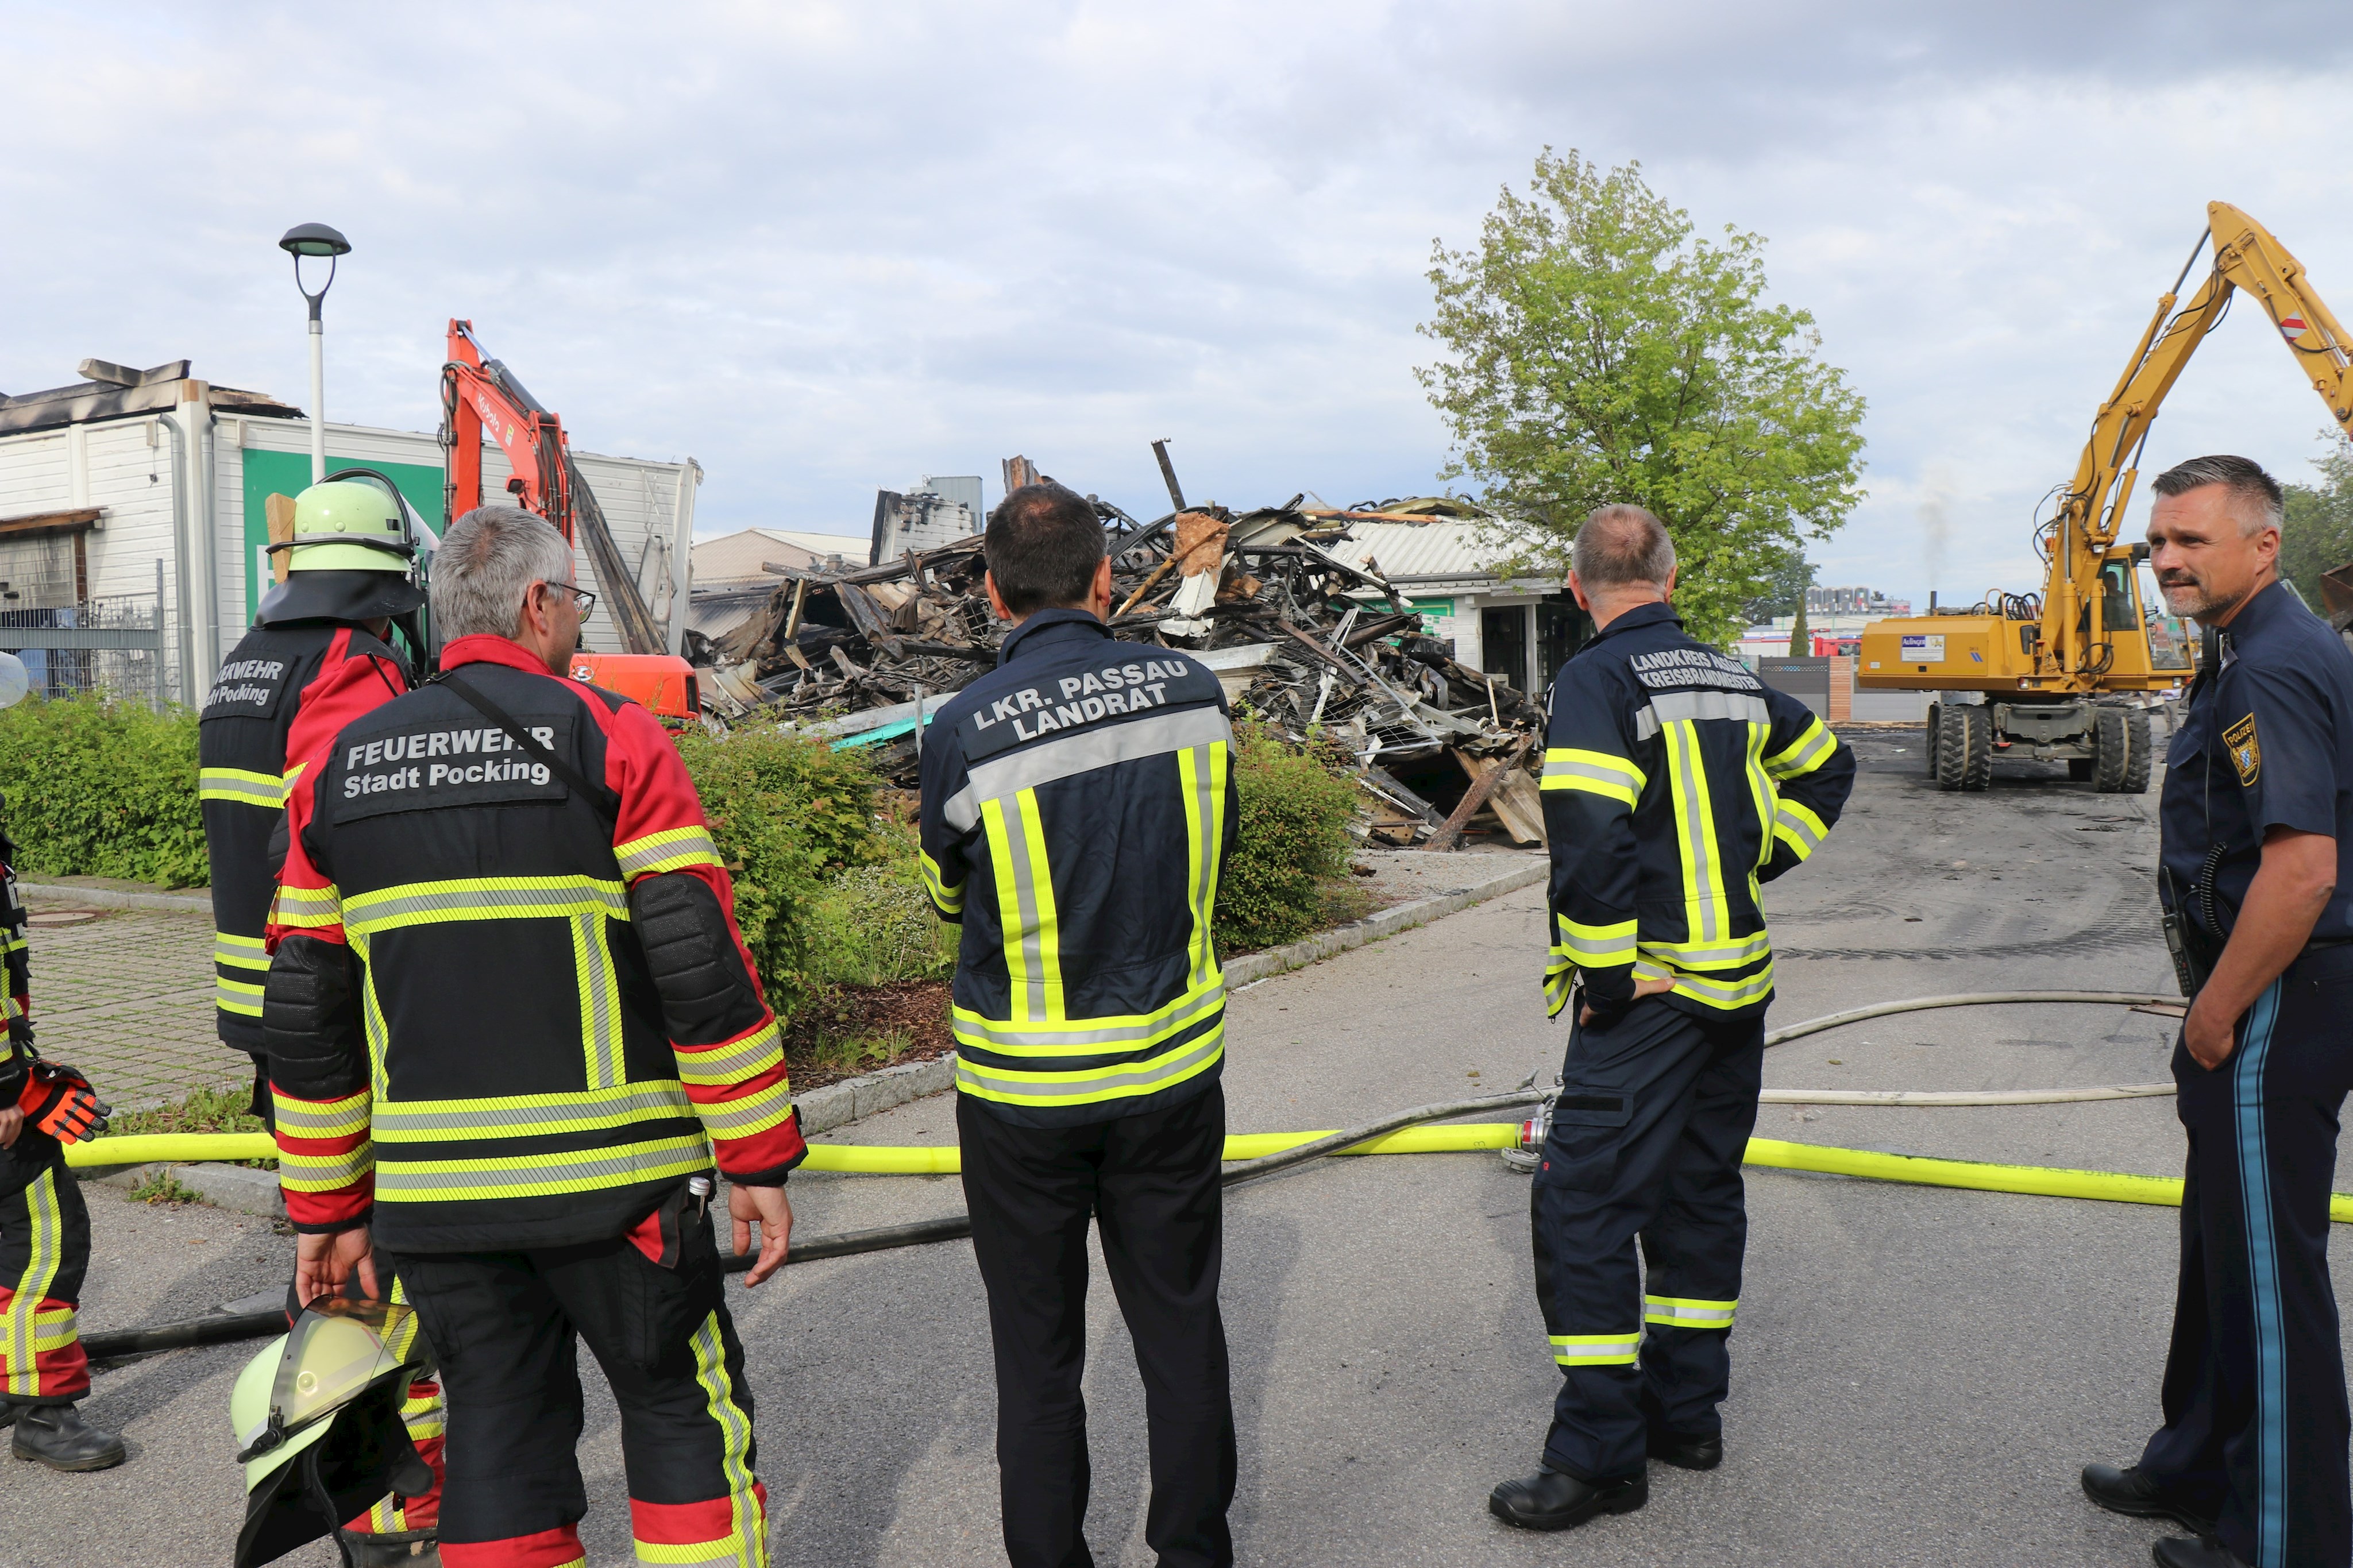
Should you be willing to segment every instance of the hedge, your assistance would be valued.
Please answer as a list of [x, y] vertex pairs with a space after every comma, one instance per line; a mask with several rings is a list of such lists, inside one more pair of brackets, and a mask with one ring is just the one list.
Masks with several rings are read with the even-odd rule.
[[0, 712], [0, 818], [19, 850], [14, 867], [22, 877], [88, 875], [140, 880], [169, 887], [202, 886], [209, 876], [197, 792], [197, 722], [194, 712], [177, 709], [159, 714], [141, 704], [75, 698], [24, 701]]
[[[812, 928], [820, 904], [839, 901], [842, 871], [887, 865], [892, 882], [916, 883], [911, 834], [877, 821], [880, 782], [864, 757], [809, 741], [742, 731], [721, 741], [690, 732], [680, 744], [734, 880], [737, 917], [772, 999], [781, 1011], [797, 1006], [842, 963], [826, 934]], [[28, 701], [0, 712], [0, 818], [20, 848], [16, 867], [23, 876], [98, 875], [178, 887], [202, 885], [208, 874], [196, 787], [196, 719], [186, 710], [159, 714], [136, 704], [70, 699]], [[1220, 884], [1216, 931], [1222, 952], [1244, 951], [1295, 940], [1316, 927], [1328, 907], [1327, 889], [1347, 868], [1354, 792], [1315, 750], [1294, 750], [1248, 723], [1239, 727], [1232, 763], [1240, 799], [1240, 844]]]

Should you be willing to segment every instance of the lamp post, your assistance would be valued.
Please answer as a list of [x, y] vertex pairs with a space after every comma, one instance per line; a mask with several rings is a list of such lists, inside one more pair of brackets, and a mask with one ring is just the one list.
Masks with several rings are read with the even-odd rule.
[[[324, 224], [308, 223], [289, 229], [279, 243], [293, 258], [297, 284], [309, 304], [311, 446], [311, 482], [322, 483], [325, 476], [325, 447], [323, 408], [323, 366], [322, 302], [333, 279], [337, 259], [352, 248], [343, 233]], [[301, 265], [305, 257], [326, 257], [331, 264], [328, 276], [315, 293], [303, 285]]]

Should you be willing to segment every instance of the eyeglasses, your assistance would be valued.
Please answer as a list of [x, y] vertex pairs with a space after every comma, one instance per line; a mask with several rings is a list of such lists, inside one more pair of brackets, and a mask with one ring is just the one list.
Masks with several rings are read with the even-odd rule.
[[586, 618], [593, 609], [597, 596], [594, 592], [581, 589], [570, 584], [543, 580], [541, 585], [548, 589], [552, 595], [569, 595], [576, 606], [582, 617]]

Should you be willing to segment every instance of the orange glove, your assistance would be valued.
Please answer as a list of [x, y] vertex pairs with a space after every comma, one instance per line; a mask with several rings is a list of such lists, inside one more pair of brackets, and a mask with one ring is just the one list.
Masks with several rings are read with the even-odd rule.
[[31, 1062], [17, 1103], [30, 1126], [64, 1142], [85, 1141], [106, 1130], [111, 1108], [98, 1100], [86, 1076], [69, 1066], [37, 1058]]

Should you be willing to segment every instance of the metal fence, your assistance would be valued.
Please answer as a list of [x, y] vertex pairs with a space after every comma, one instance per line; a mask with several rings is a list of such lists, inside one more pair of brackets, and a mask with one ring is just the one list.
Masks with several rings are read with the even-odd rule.
[[58, 607], [0, 610], [0, 649], [15, 653], [26, 664], [34, 695], [51, 698], [99, 692], [116, 699], [147, 701], [159, 710], [170, 701], [181, 699], [164, 610], [163, 586], [160, 569], [156, 594], [100, 596]]

